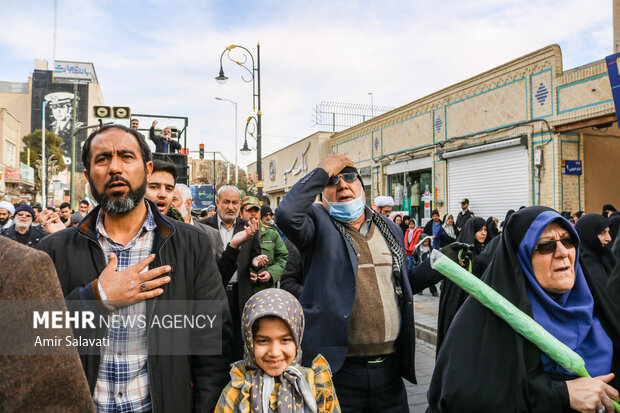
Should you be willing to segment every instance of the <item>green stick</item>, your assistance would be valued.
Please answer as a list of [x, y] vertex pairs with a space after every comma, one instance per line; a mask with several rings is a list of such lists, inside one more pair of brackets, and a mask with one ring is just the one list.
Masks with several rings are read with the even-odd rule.
[[[437, 250], [433, 250], [431, 256], [431, 266], [455, 283], [506, 322], [516, 331], [534, 344], [542, 351], [566, 369], [582, 377], [590, 377], [582, 357], [552, 335], [533, 319], [515, 306], [492, 288]], [[616, 412], [620, 412], [620, 404], [612, 400]]]

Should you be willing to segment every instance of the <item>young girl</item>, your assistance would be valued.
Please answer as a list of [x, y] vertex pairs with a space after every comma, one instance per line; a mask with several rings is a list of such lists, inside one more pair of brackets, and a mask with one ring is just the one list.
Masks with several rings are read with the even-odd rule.
[[422, 232], [422, 228], [416, 228], [416, 221], [414, 218], [410, 218], [409, 223], [409, 227], [404, 235], [404, 239], [406, 254], [408, 258], [409, 262], [409, 268], [414, 266], [412, 255], [420, 236]]
[[419, 239], [418, 243], [415, 247], [412, 257], [414, 266], [418, 266], [429, 256], [433, 249], [431, 243], [432, 237], [424, 233]]
[[[416, 266], [420, 265], [425, 259], [429, 257], [433, 249], [432, 242], [433, 238], [426, 234], [422, 234], [417, 245], [416, 246], [412, 256], [413, 265]], [[433, 297], [437, 297], [438, 293], [437, 289], [435, 285], [430, 285], [429, 290]], [[422, 291], [418, 294], [422, 295]]]
[[331, 371], [327, 362], [321, 355], [317, 355], [310, 368], [303, 367], [299, 364], [301, 359], [301, 343], [304, 327], [304, 315], [300, 304], [294, 296], [284, 290], [272, 288], [261, 291], [250, 298], [245, 306], [242, 318], [242, 334], [244, 342], [244, 359], [233, 364], [230, 373], [231, 381], [222, 392], [214, 413], [260, 413], [277, 412], [314, 413], [333, 412], [340, 413], [340, 408], [333, 385]]

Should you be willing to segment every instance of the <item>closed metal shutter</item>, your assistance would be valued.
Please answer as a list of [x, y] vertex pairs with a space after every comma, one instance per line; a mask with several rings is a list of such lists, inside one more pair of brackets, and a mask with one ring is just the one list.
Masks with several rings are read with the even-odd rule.
[[448, 167], [448, 211], [454, 214], [455, 221], [460, 208], [460, 203], [463, 198], [468, 198], [470, 202], [470, 209], [475, 215], [487, 219], [490, 215], [504, 221], [506, 212], [510, 209], [517, 210], [521, 205], [529, 206], [528, 152], [526, 146], [518, 145], [505, 148], [492, 150], [460, 156], [451, 157], [447, 159]]

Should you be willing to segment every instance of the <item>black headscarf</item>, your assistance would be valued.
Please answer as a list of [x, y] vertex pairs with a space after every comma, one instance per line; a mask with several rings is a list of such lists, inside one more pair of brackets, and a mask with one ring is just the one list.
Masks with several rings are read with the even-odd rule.
[[611, 246], [611, 251], [617, 263], [620, 263], [620, 238], [618, 234], [620, 230], [620, 212], [616, 211], [611, 214], [610, 219], [611, 223], [610, 230], [610, 236], [612, 237]]
[[[441, 291], [439, 304], [436, 351], [438, 353], [441, 346], [454, 317], [469, 295], [469, 294], [445, 277], [441, 285]], [[475, 263], [478, 255], [483, 251], [484, 243], [480, 243], [475, 239], [475, 235], [480, 229], [486, 225], [486, 221], [480, 217], [473, 217], [466, 222], [461, 232], [457, 238], [457, 242], [469, 244], [474, 246], [472, 257], [472, 267]]]
[[[523, 412], [540, 413], [569, 411], [569, 400], [565, 381], [576, 377], [559, 373], [548, 373], [543, 370], [542, 355], [539, 349], [516, 332], [506, 323], [471, 297], [465, 303], [455, 318], [437, 359], [428, 394], [429, 407], [426, 413], [445, 412]], [[517, 257], [517, 251], [532, 224], [541, 213], [554, 210], [544, 207], [530, 207], [516, 213], [509, 220], [492, 261], [481, 279], [524, 312], [533, 317], [532, 306], [529, 300], [526, 276]], [[617, 356], [620, 339], [620, 320], [604, 292], [593, 280], [584, 267], [585, 280], [594, 300], [594, 313], [615, 345], [614, 352]], [[617, 375], [620, 371], [620, 357], [615, 357], [611, 369]], [[619, 380], [615, 379], [609, 384], [618, 389]], [[558, 216], [564, 225], [569, 225]]]
[[610, 301], [616, 308], [616, 314], [620, 313], [620, 301], [616, 298], [620, 296], [620, 259], [615, 266], [609, 278], [608, 283], [605, 290]]
[[620, 226], [620, 212], [616, 211], [612, 212], [609, 218], [610, 222], [610, 235], [612, 239], [611, 243], [615, 242]]
[[486, 221], [480, 217], [475, 217], [468, 220], [465, 225], [461, 232], [457, 238], [457, 242], [467, 243], [475, 246], [475, 255], [481, 253], [485, 245], [489, 240], [487, 232], [487, 238], [486, 238], [483, 243], [478, 242], [475, 237], [475, 234], [482, 229], [486, 225]]
[[515, 211], [513, 209], [509, 209], [511, 210], [508, 210], [505, 216], [504, 221], [501, 222], [500, 227], [503, 230], [508, 220], [512, 214], [514, 214]]
[[607, 218], [606, 211], [613, 212], [617, 211], [615, 207], [611, 204], [605, 204], [602, 208], [602, 214]]
[[486, 243], [490, 242], [492, 239], [499, 235], [499, 230], [495, 221], [493, 217], [489, 217], [486, 221], [487, 233]]
[[586, 214], [579, 219], [575, 226], [581, 241], [581, 246], [580, 257], [583, 264], [599, 285], [604, 288], [615, 264], [615, 259], [611, 251], [611, 243], [604, 247], [601, 243], [598, 235], [611, 225], [610, 220], [598, 214]]
[[483, 251], [478, 255], [476, 257], [472, 264], [472, 273], [479, 278], [483, 275], [487, 268], [489, 266], [494, 255], [501, 242], [501, 234], [492, 239], [490, 242], [488, 242]]

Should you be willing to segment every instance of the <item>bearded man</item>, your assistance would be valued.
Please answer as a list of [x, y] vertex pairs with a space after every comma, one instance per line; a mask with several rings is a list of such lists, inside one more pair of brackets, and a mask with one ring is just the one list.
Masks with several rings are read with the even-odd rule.
[[[97, 411], [130, 411], [134, 412], [169, 411], [181, 412], [212, 411], [219, 395], [228, 380], [229, 349], [231, 337], [230, 318], [225, 294], [213, 254], [205, 254], [203, 248], [211, 248], [211, 239], [196, 228], [169, 219], [162, 215], [154, 203], [145, 199], [147, 180], [153, 169], [150, 150], [142, 135], [122, 125], [106, 125], [91, 134], [85, 142], [82, 151], [82, 159], [93, 196], [99, 205], [91, 211], [77, 227], [64, 230], [47, 237], [39, 244], [39, 248], [50, 255], [57, 271], [68, 308], [93, 311], [97, 320], [113, 313], [121, 317], [147, 321], [130, 330], [114, 324], [98, 333], [109, 340], [107, 345], [82, 356], [83, 365]], [[189, 342], [192, 350], [181, 354], [164, 349], [169, 339], [162, 328], [155, 329], [154, 319], [162, 320], [173, 300], [191, 303], [194, 307], [204, 302], [217, 303], [216, 328], [221, 329], [221, 339], [214, 350], [209, 331], [196, 328], [175, 330], [175, 342]]]

